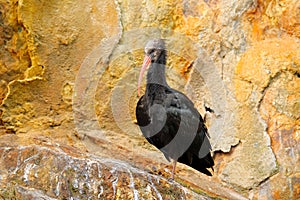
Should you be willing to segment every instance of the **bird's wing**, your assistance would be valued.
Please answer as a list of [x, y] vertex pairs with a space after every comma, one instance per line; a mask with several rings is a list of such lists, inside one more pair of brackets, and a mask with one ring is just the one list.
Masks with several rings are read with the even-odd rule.
[[163, 147], [159, 149], [168, 154], [171, 158], [176, 159], [181, 156], [188, 151], [191, 155], [195, 155], [200, 158], [206, 156], [210, 151], [210, 145], [206, 135], [207, 133], [207, 129], [200, 114], [195, 108], [193, 103], [183, 94], [179, 92], [174, 90], [171, 94], [168, 95], [165, 101], [166, 115], [167, 117], [165, 126], [168, 127], [169, 142]]
[[206, 136], [207, 131], [202, 118], [198, 111], [194, 107], [193, 103], [183, 94], [174, 90], [171, 90], [163, 101], [154, 102], [153, 104], [149, 105], [145, 102], [143, 96], [139, 101], [136, 112], [138, 123], [143, 134], [149, 142], [162, 151], [167, 159], [171, 158], [176, 160], [185, 153], [189, 154], [190, 160], [194, 155], [200, 158], [210, 152], [210, 145]]

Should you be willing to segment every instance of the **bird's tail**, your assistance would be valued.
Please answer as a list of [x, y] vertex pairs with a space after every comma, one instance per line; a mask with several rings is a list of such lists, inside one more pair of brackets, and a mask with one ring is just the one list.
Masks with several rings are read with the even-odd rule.
[[189, 165], [193, 168], [209, 176], [212, 176], [212, 173], [207, 169], [212, 169], [212, 171], [214, 171], [213, 166], [214, 166], [214, 162], [212, 158], [210, 153], [208, 153], [205, 157], [201, 158], [199, 158], [196, 156], [193, 157], [193, 160], [191, 164]]

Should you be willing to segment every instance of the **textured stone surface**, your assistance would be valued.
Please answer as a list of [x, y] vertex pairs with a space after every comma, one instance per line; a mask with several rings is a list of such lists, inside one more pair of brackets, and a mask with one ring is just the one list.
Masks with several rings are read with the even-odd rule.
[[[178, 165], [176, 181], [188, 187], [200, 189], [210, 195], [230, 199], [300, 199], [299, 126], [299, 97], [300, 52], [299, 37], [300, 3], [296, 0], [197, 1], [170, 1], [140, 1], [134, 0], [114, 1], [102, 0], [74, 1], [0, 0], [0, 110], [0, 132], [2, 153], [1, 174], [1, 184], [7, 184], [1, 195], [11, 195], [51, 199], [66, 197], [72, 193], [56, 195], [52, 186], [63, 185], [67, 182], [56, 180], [49, 167], [39, 166], [45, 178], [45, 185], [29, 186], [28, 181], [36, 180], [35, 165], [29, 160], [20, 160], [19, 180], [14, 170], [6, 172], [6, 165], [16, 166], [16, 160], [9, 152], [19, 153], [25, 149], [34, 149], [44, 156], [46, 151], [53, 155], [69, 158], [55, 164], [59, 170], [68, 160], [78, 161], [83, 166], [93, 159], [109, 169], [114, 166], [101, 163], [102, 158], [124, 160], [141, 169], [146, 169], [161, 179], [169, 177], [170, 167], [162, 155], [144, 140], [135, 124], [134, 110], [137, 99], [137, 77], [143, 58], [143, 49], [147, 39], [161, 37], [166, 39], [169, 57], [167, 63], [167, 79], [171, 86], [184, 92], [193, 100], [200, 113], [205, 116], [211, 137], [215, 162], [215, 172], [212, 178], [206, 177], [183, 165]], [[134, 194], [130, 188], [130, 175], [125, 174], [121, 194], [133, 200]], [[62, 145], [68, 149], [77, 148], [81, 151], [90, 151], [83, 156], [73, 155], [71, 151], [62, 152], [52, 144]], [[135, 180], [136, 186], [152, 185], [144, 175]], [[77, 189], [73, 195], [96, 195], [82, 184], [84, 194]], [[182, 187], [175, 183], [173, 195], [182, 194]], [[63, 181], [72, 180], [75, 175], [81, 177], [83, 171], [78, 170]], [[112, 198], [113, 191], [111, 187], [102, 193]], [[140, 199], [151, 190], [139, 190]], [[159, 191], [166, 198], [170, 191]], [[8, 141], [16, 141], [10, 147]], [[49, 194], [45, 187], [53, 189]], [[34, 144], [39, 147], [27, 147]]]
[[133, 167], [127, 163], [117, 160], [109, 159], [105, 159], [83, 153], [74, 148], [63, 146], [39, 146], [8, 146], [0, 148], [1, 161], [0, 168], [1, 173], [0, 180], [0, 196], [5, 199], [57, 199], [55, 198], [63, 199], [204, 199], [212, 199], [207, 196], [198, 194], [186, 188], [175, 182], [171, 182], [164, 178], [143, 171]]
[[[270, 39], [255, 45], [243, 56], [236, 70], [237, 81], [236, 86], [237, 99], [241, 104], [239, 118], [245, 118], [236, 125], [239, 127], [239, 136], [243, 145], [240, 153], [239, 158], [229, 163], [228, 170], [232, 173], [236, 173], [234, 166], [242, 166], [249, 165], [247, 172], [254, 173], [248, 177], [260, 177], [264, 179], [277, 172], [279, 173], [270, 180], [269, 186], [264, 185], [264, 188], [269, 190], [273, 198], [292, 198], [297, 196], [298, 191], [291, 187], [279, 189], [275, 179], [285, 185], [293, 179], [298, 179], [299, 167], [299, 139], [298, 135], [299, 129], [299, 102], [300, 98], [299, 91], [299, 57], [300, 53], [299, 49], [300, 45], [299, 41], [289, 37], [284, 40], [278, 39]], [[253, 167], [253, 161], [247, 162], [247, 157], [258, 161], [259, 165]], [[235, 182], [242, 182], [247, 186], [245, 179], [232, 181]], [[265, 142], [266, 134], [270, 135]], [[275, 158], [271, 151], [275, 152], [276, 158]], [[254, 112], [250, 115], [252, 109]], [[257, 173], [265, 173], [260, 175]]]
[[[18, 61], [28, 65], [25, 67], [17, 63], [4, 62], [3, 66], [13, 65], [5, 68], [21, 75], [9, 76], [10, 80], [3, 79], [10, 84], [11, 91], [4, 104], [4, 108], [10, 105], [17, 105], [22, 107], [23, 103], [31, 105], [30, 113], [26, 112], [14, 115], [14, 111], [8, 109], [4, 109], [3, 119], [9, 124], [18, 124], [23, 127], [27, 126], [26, 131], [32, 127], [32, 120], [35, 121], [33, 126], [48, 126], [48, 128], [53, 126], [52, 121], [60, 121], [55, 126], [60, 126], [62, 122], [68, 126], [73, 126], [68, 123], [73, 120], [72, 117], [71, 102], [72, 94], [69, 94], [69, 99], [67, 103], [64, 95], [66, 91], [65, 85], [68, 84], [70, 88], [74, 82], [76, 73], [83, 59], [97, 43], [100, 40], [108, 35], [117, 33], [118, 29], [118, 21], [117, 14], [113, 2], [101, 2], [107, 6], [99, 10], [101, 3], [92, 1], [86, 1], [79, 4], [73, 1], [50, 2], [28, 1], [16, 1], [8, 3], [1, 3], [13, 14], [9, 15], [3, 15], [3, 20], [4, 26], [12, 26], [11, 37], [4, 46], [7, 60], [14, 58]], [[22, 99], [20, 92], [25, 95], [23, 102], [17, 102]], [[24, 130], [16, 129], [11, 126], [16, 132]], [[16, 123], [20, 117], [22, 122]], [[15, 55], [15, 51], [19, 52], [20, 55]], [[20, 49], [20, 45], [25, 46]], [[9, 48], [12, 44], [16, 45]], [[7, 71], [4, 75], [8, 75]]]

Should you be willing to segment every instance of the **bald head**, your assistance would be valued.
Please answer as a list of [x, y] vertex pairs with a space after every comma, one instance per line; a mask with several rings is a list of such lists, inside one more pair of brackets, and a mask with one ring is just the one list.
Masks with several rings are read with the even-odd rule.
[[145, 47], [145, 54], [150, 57], [152, 62], [159, 62], [159, 58], [160, 59], [162, 54], [166, 55], [166, 50], [165, 43], [163, 39], [155, 39], [148, 41]]
[[165, 43], [163, 39], [155, 39], [148, 41], [145, 47], [145, 52], [147, 55], [147, 51], [152, 50], [163, 50], [167, 49], [165, 47]]

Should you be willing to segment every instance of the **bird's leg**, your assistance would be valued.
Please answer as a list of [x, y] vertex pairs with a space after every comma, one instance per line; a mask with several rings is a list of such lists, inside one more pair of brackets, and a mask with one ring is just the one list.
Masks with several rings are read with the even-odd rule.
[[174, 180], [175, 168], [176, 168], [177, 160], [173, 160], [173, 167], [172, 172], [171, 179]]

